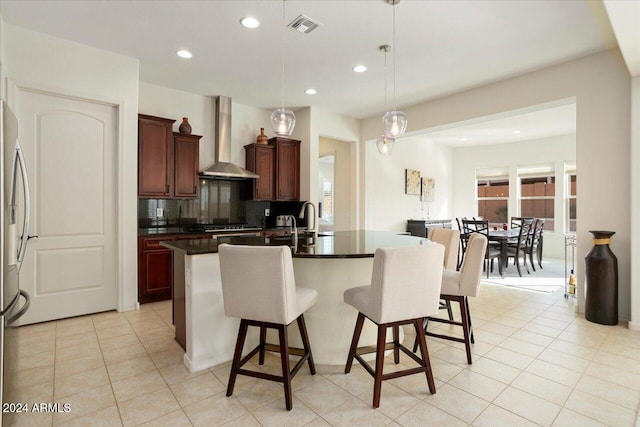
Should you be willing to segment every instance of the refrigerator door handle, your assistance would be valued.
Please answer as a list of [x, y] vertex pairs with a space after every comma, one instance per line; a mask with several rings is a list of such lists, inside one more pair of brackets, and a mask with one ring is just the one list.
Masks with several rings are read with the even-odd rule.
[[25, 299], [25, 303], [20, 310], [13, 315], [13, 316], [6, 320], [7, 327], [8, 326], [9, 326], [16, 321], [26, 313], [30, 306], [30, 296], [26, 291], [22, 290], [20, 290], [20, 295], [24, 297]]
[[24, 158], [19, 142], [17, 140], [16, 147], [16, 156], [20, 166], [23, 183], [25, 208], [24, 209], [24, 218], [23, 229], [18, 256], [18, 270], [19, 272], [26, 252], [27, 242], [29, 239], [30, 217], [30, 197], [29, 184], [25, 159]]

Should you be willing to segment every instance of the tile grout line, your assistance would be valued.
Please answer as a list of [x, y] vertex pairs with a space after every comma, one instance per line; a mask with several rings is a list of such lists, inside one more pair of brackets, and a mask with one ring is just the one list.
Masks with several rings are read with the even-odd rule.
[[122, 426], [124, 426], [124, 422], [120, 408], [117, 401], [115, 391], [113, 387], [113, 382], [111, 378], [111, 374], [107, 368], [107, 363], [104, 356], [103, 348], [98, 335], [94, 320], [92, 315], [91, 319], [93, 327], [96, 334], [96, 338], [98, 342], [98, 345], [100, 349], [100, 355], [104, 364], [105, 371], [107, 372], [107, 376], [109, 379], [109, 385], [111, 389], [112, 395], [113, 395], [116, 408]]

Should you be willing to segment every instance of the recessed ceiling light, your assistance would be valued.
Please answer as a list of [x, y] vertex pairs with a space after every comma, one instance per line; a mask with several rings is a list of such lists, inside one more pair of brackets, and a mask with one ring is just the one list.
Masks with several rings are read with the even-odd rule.
[[461, 138], [462, 141], [468, 141], [469, 138], [465, 137]]
[[258, 27], [259, 27], [260, 23], [256, 18], [249, 16], [247, 17], [243, 17], [240, 21], [241, 25], [245, 27], [245, 28], [254, 29]]
[[179, 57], [187, 59], [192, 58], [192, 53], [186, 50], [180, 50], [175, 53], [179, 56]]
[[513, 134], [518, 134], [522, 132], [519, 130], [515, 130], [514, 129]]
[[314, 89], [312, 88], [308, 88], [310, 89], [305, 90], [305, 93], [308, 95], [314, 95], [318, 92]]
[[366, 71], [367, 69], [367, 67], [363, 65], [357, 65], [353, 67], [353, 71], [357, 73], [361, 73]]

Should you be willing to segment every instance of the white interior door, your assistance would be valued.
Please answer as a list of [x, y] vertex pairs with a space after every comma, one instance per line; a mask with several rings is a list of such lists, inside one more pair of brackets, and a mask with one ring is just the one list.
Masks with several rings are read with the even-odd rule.
[[117, 301], [116, 230], [116, 161], [117, 111], [114, 106], [50, 94], [20, 89], [17, 95], [17, 110], [20, 137], [30, 178], [32, 217], [30, 234], [39, 236], [30, 240], [20, 275], [20, 286], [32, 295], [31, 307], [20, 323], [25, 324], [114, 309]]

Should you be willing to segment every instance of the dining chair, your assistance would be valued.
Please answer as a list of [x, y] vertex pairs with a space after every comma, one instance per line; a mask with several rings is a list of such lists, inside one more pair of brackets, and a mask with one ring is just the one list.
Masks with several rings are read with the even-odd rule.
[[[378, 409], [380, 402], [382, 381], [414, 374], [425, 373], [430, 393], [434, 394], [436, 390], [423, 327], [423, 319], [438, 312], [443, 274], [444, 246], [433, 242], [424, 245], [408, 247], [378, 248], [374, 256], [371, 285], [351, 288], [344, 292], [344, 302], [359, 310], [353, 336], [345, 368], [345, 374], [350, 373], [355, 358], [374, 379], [373, 407]], [[394, 361], [396, 365], [400, 363], [400, 349], [420, 366], [383, 374], [385, 351], [393, 349]], [[406, 324], [413, 324], [418, 338], [421, 358], [414, 354], [399, 342], [399, 327]], [[375, 346], [357, 347], [366, 317], [378, 326], [377, 342]], [[372, 368], [361, 356], [375, 352], [375, 367]], [[393, 342], [387, 345], [386, 334], [388, 328], [393, 328]]]
[[[485, 257], [485, 253], [488, 247], [488, 240], [482, 233], [473, 233], [469, 238], [467, 252], [460, 271], [444, 270], [443, 274], [440, 298], [445, 300], [459, 302], [461, 317], [461, 322], [435, 317], [428, 317], [428, 321], [425, 327], [425, 335], [463, 343], [465, 346], [468, 364], [472, 364], [471, 345], [474, 341], [473, 331], [468, 300], [470, 296], [476, 297], [479, 293], [480, 284]], [[463, 330], [463, 338], [427, 331], [428, 325], [431, 321], [461, 326]]]
[[534, 272], [536, 270], [533, 258], [534, 251], [537, 258], [538, 265], [542, 270], [541, 255], [541, 245], [544, 226], [545, 220], [544, 218], [536, 218], [530, 234], [531, 236], [525, 249], [525, 253], [529, 256], [530, 263]]
[[466, 217], [455, 217], [458, 229], [460, 233], [459, 249], [458, 254], [458, 260], [456, 269], [460, 270], [459, 269], [462, 263], [462, 262], [466, 248], [466, 244], [468, 236], [465, 232], [462, 224], [462, 220], [466, 220]]
[[512, 245], [508, 245], [506, 249], [507, 253], [507, 257], [514, 257], [514, 265], [516, 265], [519, 276], [522, 276], [520, 265], [520, 256], [522, 255], [523, 259], [523, 263], [528, 274], [530, 273], [526, 263], [527, 247], [530, 243], [531, 235], [533, 224], [533, 219], [527, 218], [523, 218], [519, 231], [518, 237], [516, 243]]
[[[222, 244], [218, 247], [220, 266], [224, 310], [226, 316], [241, 319], [226, 395], [232, 396], [237, 375], [244, 375], [282, 383], [284, 387], [286, 410], [292, 410], [291, 381], [306, 361], [312, 375], [315, 375], [315, 368], [303, 314], [308, 309], [314, 305], [318, 298], [318, 292], [314, 289], [299, 287], [295, 284], [291, 250], [288, 246], [251, 246]], [[282, 372], [281, 376], [241, 368], [259, 352], [259, 364], [264, 365], [265, 351], [272, 351], [280, 353]], [[261, 328], [259, 344], [242, 359], [242, 353], [249, 325]], [[304, 349], [288, 347], [287, 325], [297, 321]], [[268, 328], [278, 330], [279, 346], [266, 344], [266, 332]], [[289, 353], [301, 357], [291, 371], [289, 365]]]
[[[489, 225], [488, 220], [462, 220], [462, 221], [464, 233], [470, 238], [472, 233], [476, 233], [484, 235], [489, 242]], [[498, 260], [499, 273], [502, 277], [502, 270], [503, 266], [501, 262], [503, 258], [501, 249], [492, 245], [487, 245], [487, 249], [485, 252], [485, 269], [487, 278], [489, 278], [489, 274], [490, 270], [493, 271], [493, 260], [496, 259]], [[468, 243], [467, 248], [468, 250]], [[465, 255], [466, 257], [466, 250]]]

